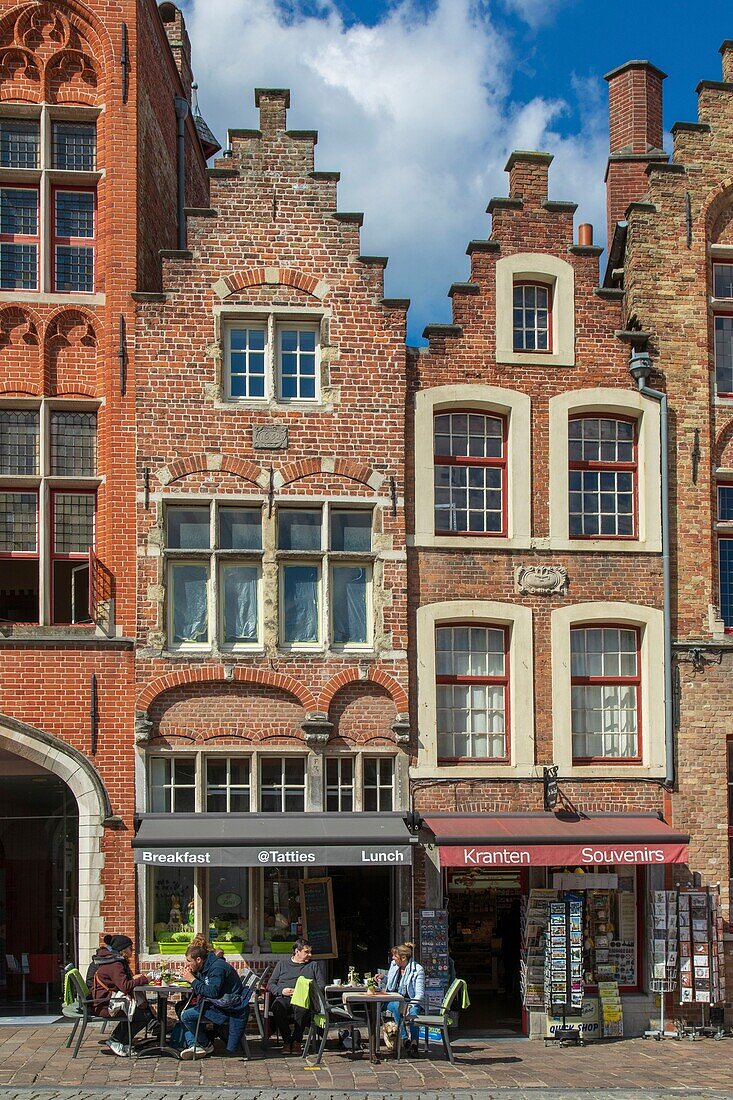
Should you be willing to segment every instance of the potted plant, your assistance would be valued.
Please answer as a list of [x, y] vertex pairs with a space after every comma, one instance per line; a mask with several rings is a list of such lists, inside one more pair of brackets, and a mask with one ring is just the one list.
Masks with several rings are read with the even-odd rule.
[[289, 931], [271, 932], [270, 943], [270, 950], [274, 953], [292, 953], [294, 947], [295, 939]]

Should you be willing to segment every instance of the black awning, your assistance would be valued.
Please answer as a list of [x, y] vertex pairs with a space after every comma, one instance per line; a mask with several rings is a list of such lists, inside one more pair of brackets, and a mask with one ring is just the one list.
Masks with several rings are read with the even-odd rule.
[[312, 813], [255, 814], [154, 814], [142, 815], [140, 826], [132, 842], [136, 863], [153, 866], [242, 866], [403, 865], [410, 864], [412, 849], [409, 833], [401, 815], [378, 813], [328, 814]]

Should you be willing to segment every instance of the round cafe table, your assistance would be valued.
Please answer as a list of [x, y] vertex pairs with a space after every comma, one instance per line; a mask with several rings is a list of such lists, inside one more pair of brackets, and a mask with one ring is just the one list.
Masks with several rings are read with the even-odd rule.
[[137, 1001], [156, 999], [156, 1012], [159, 1023], [159, 1034], [158, 1041], [152, 1038], [142, 1045], [136, 1052], [139, 1057], [150, 1056], [170, 1056], [180, 1059], [180, 1051], [167, 1043], [167, 1012], [169, 999], [174, 995], [191, 995], [191, 988], [189, 983], [181, 984], [159, 985], [151, 984], [136, 987], [133, 991], [133, 995]]
[[359, 1005], [364, 1006], [368, 1026], [369, 1048], [369, 1061], [376, 1064], [380, 1062], [379, 1053], [380, 1017], [381, 1006], [393, 1001], [403, 1001], [407, 999], [397, 992], [369, 992], [353, 991], [349, 993], [348, 989], [343, 995], [343, 1002], [348, 1008]]

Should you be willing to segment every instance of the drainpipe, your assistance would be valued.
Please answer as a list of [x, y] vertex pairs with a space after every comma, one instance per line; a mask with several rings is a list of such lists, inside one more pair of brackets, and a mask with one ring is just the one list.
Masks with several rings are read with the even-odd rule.
[[189, 112], [189, 104], [185, 98], [177, 96], [173, 98], [177, 122], [177, 246], [179, 250], [185, 250], [186, 246], [185, 201], [185, 122]]
[[664, 698], [665, 720], [665, 784], [671, 788], [674, 784], [675, 775], [673, 688], [672, 651], [670, 534], [669, 493], [668, 401], [666, 393], [647, 386], [648, 379], [653, 369], [652, 361], [648, 353], [635, 349], [630, 356], [629, 371], [637, 384], [638, 390], [643, 396], [660, 403], [660, 469], [662, 550], [664, 602]]

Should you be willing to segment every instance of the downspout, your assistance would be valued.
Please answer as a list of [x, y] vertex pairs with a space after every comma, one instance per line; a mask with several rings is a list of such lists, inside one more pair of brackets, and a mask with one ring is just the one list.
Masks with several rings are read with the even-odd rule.
[[185, 190], [185, 123], [189, 113], [189, 103], [184, 97], [175, 96], [174, 101], [177, 125], [177, 250], [186, 250]]
[[653, 369], [652, 360], [646, 351], [634, 350], [630, 356], [629, 370], [636, 383], [640, 394], [659, 403], [660, 409], [660, 473], [662, 552], [664, 608], [664, 700], [665, 722], [665, 785], [672, 788], [675, 780], [674, 715], [672, 653], [671, 588], [669, 490], [668, 402], [666, 393], [647, 386], [647, 381]]

